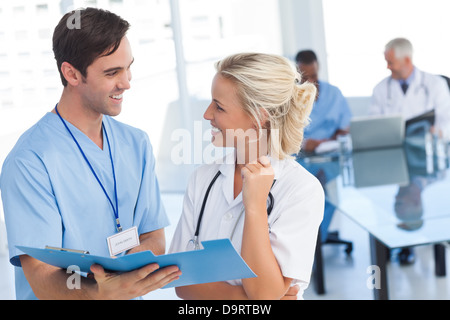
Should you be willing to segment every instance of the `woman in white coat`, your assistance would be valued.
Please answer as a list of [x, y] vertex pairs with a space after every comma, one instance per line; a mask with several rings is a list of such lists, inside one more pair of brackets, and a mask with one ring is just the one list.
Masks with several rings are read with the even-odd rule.
[[318, 180], [296, 162], [290, 155], [299, 152], [302, 143], [304, 127], [308, 124], [308, 119], [316, 94], [315, 86], [311, 84], [300, 84], [300, 76], [293, 65], [283, 57], [265, 54], [237, 54], [218, 62], [216, 66], [217, 72], [212, 84], [212, 100], [203, 117], [210, 122], [212, 127], [212, 143], [217, 147], [232, 147], [236, 151], [213, 164], [200, 167], [191, 177], [185, 196], [182, 215], [174, 235], [170, 252], [190, 250], [203, 241], [228, 238], [252, 270], [257, 274], [256, 278], [197, 285], [177, 288], [177, 295], [184, 299], [278, 299], [285, 297], [291, 286], [298, 285], [300, 299], [310, 280], [318, 231], [323, 216], [324, 204], [323, 190]]
[[371, 105], [369, 113], [373, 115], [380, 115], [395, 114], [402, 115], [405, 120], [408, 120], [432, 110], [435, 110], [436, 118], [435, 128], [437, 133], [446, 139], [450, 139], [450, 92], [447, 83], [442, 77], [430, 74], [420, 70], [413, 65], [413, 48], [411, 43], [406, 39], [398, 38], [391, 41], [386, 45], [385, 56], [388, 68], [392, 74], [383, 80], [374, 88]]

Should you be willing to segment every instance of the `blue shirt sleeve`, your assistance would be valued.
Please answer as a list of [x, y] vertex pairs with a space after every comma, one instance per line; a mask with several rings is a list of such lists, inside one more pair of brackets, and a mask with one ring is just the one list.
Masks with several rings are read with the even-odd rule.
[[23, 254], [16, 246], [44, 247], [50, 245], [60, 247], [62, 242], [62, 222], [49, 178], [44, 165], [36, 154], [30, 151], [22, 151], [6, 160], [3, 167], [1, 179], [2, 197], [6, 224], [10, 258], [10, 262], [15, 266], [21, 267], [19, 256]]

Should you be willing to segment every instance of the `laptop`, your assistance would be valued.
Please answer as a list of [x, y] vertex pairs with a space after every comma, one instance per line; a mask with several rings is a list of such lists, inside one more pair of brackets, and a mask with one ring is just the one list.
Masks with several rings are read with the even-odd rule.
[[386, 115], [382, 116], [370, 116], [354, 118], [351, 122], [350, 127], [350, 132], [352, 140], [352, 145], [353, 151], [367, 150], [372, 149], [382, 148], [399, 147], [403, 145], [405, 133], [405, 122], [402, 116], [398, 115]]

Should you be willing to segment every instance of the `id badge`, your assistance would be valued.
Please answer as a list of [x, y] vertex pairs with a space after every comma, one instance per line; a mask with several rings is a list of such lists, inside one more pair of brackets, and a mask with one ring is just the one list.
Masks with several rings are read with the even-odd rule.
[[107, 240], [109, 251], [111, 257], [116, 256], [119, 254], [134, 248], [140, 245], [139, 237], [137, 227], [132, 227], [132, 228], [116, 234], [107, 238]]

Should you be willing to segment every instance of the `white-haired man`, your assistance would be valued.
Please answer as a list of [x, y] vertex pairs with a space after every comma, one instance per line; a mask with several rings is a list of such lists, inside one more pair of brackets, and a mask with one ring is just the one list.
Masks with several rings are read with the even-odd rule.
[[413, 46], [409, 40], [402, 38], [396, 38], [389, 42], [385, 48], [385, 58], [387, 62], [387, 67], [391, 72], [391, 76], [384, 79], [374, 88], [371, 105], [369, 113], [373, 115], [392, 114], [398, 114], [403, 115], [404, 119], [408, 120], [432, 110], [435, 110], [436, 118], [434, 132], [450, 140], [450, 92], [447, 83], [442, 77], [424, 72], [418, 69], [413, 63]]
[[[421, 71], [413, 63], [413, 46], [409, 40], [402, 38], [397, 38], [390, 41], [385, 48], [385, 58], [387, 63], [387, 67], [391, 72], [391, 76], [384, 79], [374, 88], [371, 105], [369, 113], [372, 115], [382, 115], [397, 114], [402, 115], [405, 121], [421, 115], [431, 110], [435, 110], [435, 121], [434, 126], [431, 126], [431, 131], [446, 139], [450, 139], [450, 90], [444, 78]], [[413, 248], [403, 248], [398, 254], [399, 263], [403, 264], [411, 264], [415, 261]]]

